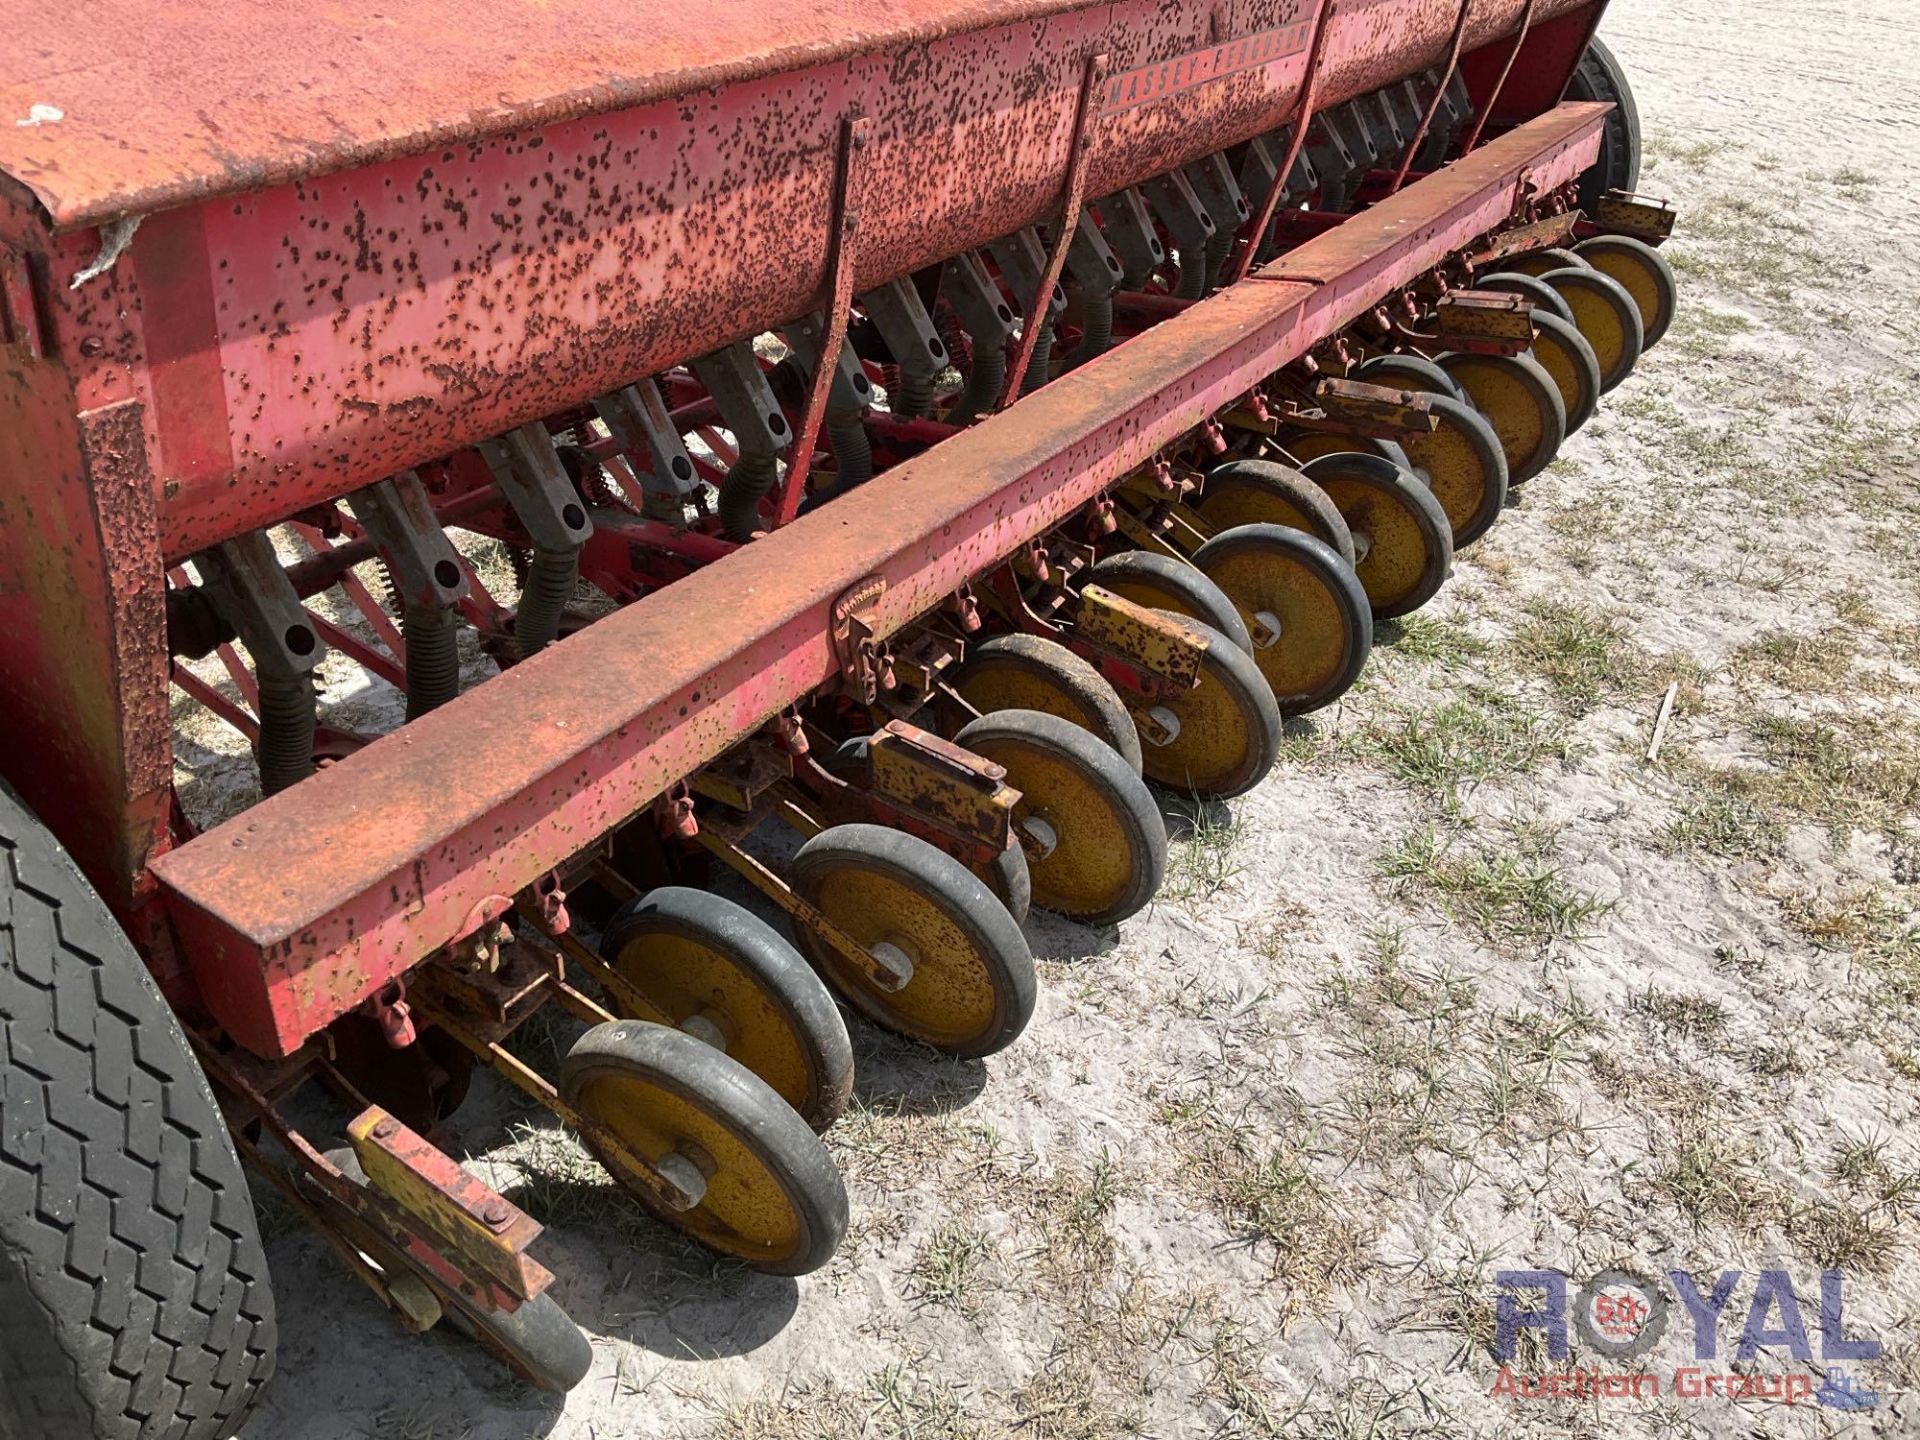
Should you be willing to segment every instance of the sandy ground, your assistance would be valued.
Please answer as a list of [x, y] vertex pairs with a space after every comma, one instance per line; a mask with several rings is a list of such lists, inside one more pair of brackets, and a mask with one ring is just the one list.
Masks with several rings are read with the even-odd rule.
[[[1185, 830], [1162, 902], [1113, 933], [1037, 918], [1029, 929], [1045, 982], [1038, 1017], [1019, 1045], [983, 1065], [947, 1063], [859, 1026], [856, 1107], [828, 1139], [852, 1193], [853, 1232], [830, 1270], [794, 1284], [698, 1253], [624, 1205], [573, 1146], [489, 1087], [461, 1134], [475, 1161], [543, 1220], [559, 1298], [594, 1338], [595, 1372], [564, 1404], [524, 1389], [454, 1336], [407, 1340], [305, 1232], [276, 1224], [271, 1250], [282, 1313], [281, 1371], [247, 1440], [603, 1440], [647, 1436], [1794, 1436], [1920, 1433], [1920, 1266], [1913, 1221], [1920, 1194], [1920, 825], [1920, 479], [1916, 409], [1920, 9], [1907, 0], [1766, 0], [1739, 6], [1619, 0], [1604, 31], [1632, 71], [1650, 142], [1645, 188], [1685, 208], [1671, 254], [1686, 292], [1677, 328], [1477, 549], [1429, 611], [1385, 633], [1366, 681], [1338, 709], [1294, 730], [1286, 763], [1255, 793]], [[1818, 1272], [1844, 1270], [1847, 1331], [1881, 1341], [1883, 1358], [1845, 1366], [1881, 1403], [1862, 1413], [1717, 1396], [1575, 1401], [1496, 1398], [1495, 1271], [1554, 1268], [1581, 1280], [1605, 1268], [1737, 1275], [1710, 1371], [1819, 1369]], [[1761, 1270], [1784, 1269], [1803, 1298], [1812, 1362], [1778, 1337], [1748, 1361], [1734, 1351]], [[1669, 1378], [1691, 1355], [1679, 1311], [1644, 1367]], [[1659, 762], [1644, 759], [1656, 708], [1673, 681], [1679, 698]], [[1609, 1368], [1576, 1336], [1572, 1366]], [[1543, 1366], [1531, 1341], [1514, 1368]]]

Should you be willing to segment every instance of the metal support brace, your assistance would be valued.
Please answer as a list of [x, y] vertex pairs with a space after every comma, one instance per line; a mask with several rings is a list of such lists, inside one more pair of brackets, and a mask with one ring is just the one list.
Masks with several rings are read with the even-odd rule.
[[1078, 100], [1056, 236], [1040, 275], [1020, 292], [1027, 297], [1023, 312], [1026, 323], [1007, 378], [1007, 386], [1001, 403], [1003, 408], [1027, 388], [1026, 377], [1046, 321], [1058, 294], [1058, 282], [1085, 198], [1085, 186], [1095, 113], [1094, 99], [1107, 73], [1108, 57], [1104, 52], [1088, 57]]
[[[870, 122], [863, 116], [852, 116], [841, 125], [834, 188], [834, 214], [829, 236], [824, 323], [820, 353], [839, 353], [845, 345], [848, 317], [852, 302], [853, 259], [860, 212], [859, 189]], [[778, 529], [794, 520], [804, 497], [807, 473], [829, 402], [832, 376], [820, 367], [813, 371], [794, 455], [778, 497], [772, 523]]]
[[1537, 0], [1525, 0], [1513, 41], [1495, 83], [1475, 119], [1462, 148], [1462, 155], [1470, 154], [1480, 143], [1485, 125], [1502, 93], [1518, 56], [1529, 37]]
[[1275, 167], [1275, 174], [1284, 178], [1281, 184], [1271, 188], [1249, 234], [1249, 240], [1233, 277], [1236, 282], [1250, 273], [1282, 198], [1293, 184], [1295, 166], [1307, 161], [1305, 142], [1314, 117], [1325, 41], [1337, 5], [1335, 0], [1320, 0], [1317, 7], [1299, 104], [1292, 120], [1290, 141], [1285, 156]]
[[1462, 0], [1452, 35], [1444, 73], [1423, 115], [1418, 129], [1407, 146], [1388, 193], [1396, 193], [1402, 186], [1439, 107], [1447, 85], [1451, 81], [1458, 66], [1473, 0]]

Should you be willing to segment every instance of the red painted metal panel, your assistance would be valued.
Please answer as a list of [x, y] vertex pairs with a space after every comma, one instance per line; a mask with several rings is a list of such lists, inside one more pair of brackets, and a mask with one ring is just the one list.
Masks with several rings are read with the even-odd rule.
[[[870, 129], [854, 275], [863, 288], [1054, 215], [1061, 197], [1086, 59], [1103, 52], [1120, 78], [1173, 62], [1146, 101], [1127, 91], [1094, 117], [1088, 132], [1087, 192], [1103, 194], [1277, 125], [1291, 114], [1305, 77], [1304, 29], [1314, 0], [1242, 0], [1215, 8], [1133, 0], [1111, 5], [913, 4], [851, 30], [867, 53], [817, 49], [818, 21], [844, 8], [781, 10], [748, 45], [731, 6], [663, 6], [659, 41], [625, 39], [608, 55], [656, 68], [616, 72], [569, 25], [601, 24], [580, 0], [524, 11], [554, 32], [517, 49], [496, 5], [454, 14], [424, 0], [396, 7], [408, 36], [435, 17], [442, 44], [474, 47], [442, 74], [422, 54], [394, 55], [258, 0], [219, 8], [144, 47], [93, 32], [86, 18], [32, 63], [16, 60], [15, 106], [40, 82], [83, 85], [87, 103], [56, 125], [0, 127], [0, 165], [109, 165], [62, 129], [101, 108], [103, 135], [135, 136], [69, 219], [105, 214], [129, 195], [235, 192], [146, 219], [113, 270], [71, 292], [66, 283], [98, 246], [77, 234], [53, 254], [54, 337], [86, 406], [143, 400], [166, 556], [190, 552], [807, 312], [825, 289], [836, 141], [847, 116], [864, 113]], [[1444, 55], [1456, 13], [1450, 0], [1373, 0], [1341, 6], [1327, 44], [1328, 104]], [[212, 62], [244, 42], [248, 64], [206, 67], [193, 85], [157, 85], [185, 53]], [[1513, 26], [1524, 0], [1483, 0], [1468, 31], [1477, 39]], [[375, 122], [349, 101], [404, 67], [388, 104], [414, 109]], [[569, 54], [540, 98], [531, 96], [518, 56]], [[221, 135], [180, 137], [186, 114], [213, 116]], [[460, 139], [380, 159], [443, 130]], [[328, 63], [343, 52], [366, 61], [364, 73]], [[638, 37], [654, 14], [617, 16]]]
[[623, 610], [154, 862], [209, 1005], [242, 1043], [268, 1054], [286, 1050], [458, 933], [490, 897], [514, 894], [833, 674], [828, 614], [835, 597], [870, 574], [888, 581], [873, 610], [882, 635], [899, 628], [1380, 298], [1381, 294], [1510, 215], [1524, 177], [1546, 187], [1575, 177], [1596, 155], [1605, 106], [1567, 105], [1516, 130], [1286, 257], [1287, 281], [1272, 269], [1185, 311], [998, 415], [867, 484], [857, 506], [828, 506]]

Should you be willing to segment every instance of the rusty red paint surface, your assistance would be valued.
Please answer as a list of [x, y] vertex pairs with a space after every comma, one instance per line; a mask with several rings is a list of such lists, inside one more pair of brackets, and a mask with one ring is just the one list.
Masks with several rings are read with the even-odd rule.
[[[4, 93], [18, 107], [41, 78], [77, 86], [69, 119], [32, 128], [0, 124], [0, 170], [66, 168], [91, 207], [61, 210], [76, 225], [174, 177], [172, 201], [215, 195], [145, 219], [116, 266], [73, 292], [67, 281], [97, 254], [98, 235], [71, 232], [49, 244], [52, 339], [85, 408], [141, 400], [167, 558], [176, 558], [807, 312], [826, 290], [836, 137], [856, 112], [871, 126], [854, 281], [862, 289], [1051, 216], [1059, 203], [1087, 58], [1105, 52], [1113, 74], [1301, 24], [1314, 0], [1245, 0], [1223, 9], [1132, 0], [1110, 5], [912, 3], [819, 40], [848, 7], [762, 12], [750, 43], [734, 6], [678, 6], [654, 36], [629, 10], [604, 21], [577, 0], [523, 13], [553, 33], [521, 47], [497, 3], [455, 12], [419, 2], [399, 7], [408, 34], [433, 22], [463, 61], [436, 69], [428, 52], [400, 57], [259, 1], [211, 9], [147, 45], [95, 32], [88, 16], [16, 50]], [[1298, 101], [1307, 55], [1277, 53], [1094, 118], [1088, 136], [1087, 192], [1103, 194], [1282, 123]], [[1430, 0], [1377, 0], [1341, 8], [1327, 39], [1328, 104], [1445, 53], [1455, 12]], [[108, 183], [83, 178], [110, 155], [61, 138], [98, 108], [115, 141]], [[1469, 40], [1516, 23], [1523, 0], [1477, 3]], [[176, 132], [188, 114], [215, 118], [221, 167]], [[524, 94], [523, 54], [567, 53], [538, 97]], [[413, 109], [382, 119], [347, 102], [404, 67], [385, 104]], [[191, 86], [159, 84], [192, 57], [216, 60], [244, 42], [248, 64], [204, 67]], [[632, 36], [605, 53], [582, 41], [605, 24]], [[645, 46], [644, 81], [606, 67]], [[365, 73], [327, 63], [369, 49]]]
[[961, 435], [867, 484], [857, 506], [827, 506], [626, 608], [154, 862], [209, 1005], [240, 1042], [264, 1053], [283, 1052], [460, 932], [479, 903], [522, 890], [837, 671], [829, 634], [832, 603], [864, 575], [887, 581], [870, 608], [878, 634], [890, 634], [1093, 497], [1099, 490], [1415, 275], [1511, 215], [1523, 176], [1544, 187], [1572, 178], [1593, 160], [1607, 106], [1568, 105], [1514, 130], [1213, 299], [1200, 303]]

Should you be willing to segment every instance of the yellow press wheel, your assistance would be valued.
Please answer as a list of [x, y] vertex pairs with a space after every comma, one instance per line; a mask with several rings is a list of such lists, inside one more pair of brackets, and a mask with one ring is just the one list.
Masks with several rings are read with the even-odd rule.
[[[726, 1054], [682, 1031], [643, 1021], [619, 1020], [596, 1025], [577, 1040], [562, 1062], [558, 1087], [568, 1103], [591, 1123], [580, 1137], [615, 1177], [654, 1214], [707, 1246], [769, 1273], [799, 1276], [829, 1261], [848, 1226], [847, 1199], [840, 1175], [815, 1133], [767, 1084]], [[685, 1208], [670, 1206], [628, 1164], [629, 1153], [664, 1172], [695, 1202]]]
[[1444, 355], [1438, 361], [1468, 394], [1475, 409], [1489, 421], [1505, 456], [1509, 485], [1520, 485], [1545, 469], [1555, 458], [1566, 437], [1566, 410], [1558, 387], [1542, 366], [1529, 356], [1484, 355], [1459, 352]]
[[1278, 439], [1275, 443], [1289, 461], [1303, 467], [1310, 461], [1331, 454], [1358, 453], [1371, 454], [1407, 469], [1404, 453], [1395, 441], [1341, 432], [1313, 431], [1295, 431]]
[[[1017, 842], [1011, 842], [988, 862], [971, 866], [976, 873], [1017, 923], [1024, 923], [1031, 906], [1031, 883], [1025, 853]], [[825, 764], [831, 772], [846, 778], [858, 779], [869, 774], [869, 748], [873, 736], [863, 735], [846, 739], [825, 757]], [[861, 819], [861, 810], [857, 805], [844, 812], [826, 811], [825, 823], [838, 823], [841, 818]]]
[[1253, 657], [1283, 716], [1307, 713], [1332, 703], [1356, 681], [1370, 653], [1373, 630], [1369, 601], [1354, 569], [1326, 544], [1302, 530], [1270, 524], [1253, 524], [1225, 530], [1208, 541], [1195, 553], [1194, 564], [1224, 591], [1247, 619], [1254, 642]]
[[1499, 262], [1503, 273], [1515, 273], [1538, 277], [1551, 271], [1580, 265], [1584, 263], [1573, 250], [1556, 247], [1535, 251], [1528, 254], [1507, 257]]
[[1560, 392], [1565, 410], [1567, 435], [1572, 435], [1585, 425], [1597, 408], [1601, 390], [1601, 377], [1598, 361], [1591, 347], [1575, 325], [1556, 316], [1536, 311], [1534, 318], [1536, 334], [1530, 353], [1547, 373]]
[[1436, 393], [1426, 397], [1437, 426], [1433, 432], [1404, 435], [1399, 442], [1416, 477], [1425, 483], [1447, 516], [1456, 550], [1471, 544], [1491, 529], [1505, 505], [1509, 480], [1508, 459], [1492, 424], [1472, 405]]
[[1010, 1044], [1026, 1026], [1036, 1002], [1037, 980], [1030, 950], [1019, 927], [985, 884], [959, 861], [915, 837], [876, 825], [856, 823], [831, 827], [804, 843], [792, 862], [790, 880], [795, 892], [891, 971], [896, 983], [886, 985], [857, 967], [823, 937], [796, 923], [803, 949], [848, 1001], [877, 1023], [948, 1054], [968, 1058], [990, 1054]]
[[1141, 746], [1132, 718], [1111, 684], [1089, 662], [1055, 640], [1023, 633], [991, 637], [968, 645], [965, 661], [950, 678], [950, 686], [972, 707], [983, 714], [1005, 709], [1026, 709], [1056, 715], [1086, 729], [1120, 754], [1137, 774], [1142, 766]]
[[1541, 278], [1563, 296], [1573, 312], [1575, 324], [1594, 351], [1601, 371], [1603, 393], [1612, 390], [1632, 372], [1644, 347], [1644, 329], [1638, 305], [1624, 285], [1584, 262], [1579, 266], [1546, 272]]
[[1254, 642], [1230, 599], [1209, 579], [1188, 562], [1165, 554], [1146, 551], [1123, 551], [1103, 557], [1083, 572], [1083, 583], [1095, 583], [1135, 603], [1197, 620], [1219, 631], [1240, 648], [1251, 653]]
[[1656, 248], [1629, 236], [1600, 235], [1582, 242], [1574, 248], [1582, 261], [1620, 283], [1634, 300], [1642, 321], [1645, 348], [1652, 348], [1666, 334], [1677, 310], [1677, 282], [1670, 263]]
[[1163, 611], [1207, 644], [1196, 685], [1181, 694], [1155, 701], [1150, 708], [1154, 731], [1142, 731], [1145, 776], [1160, 784], [1205, 798], [1230, 798], [1253, 788], [1276, 763], [1284, 733], [1276, 698], [1251, 656], [1204, 623]]
[[1438, 500], [1411, 472], [1377, 456], [1350, 452], [1330, 454], [1307, 464], [1304, 473], [1325, 489], [1346, 520], [1354, 536], [1358, 561], [1355, 570], [1366, 592], [1375, 620], [1409, 614], [1435, 595], [1451, 571], [1453, 530]]
[[759, 1077], [816, 1129], [825, 1129], [845, 1108], [855, 1076], [851, 1045], [837, 1006], [817, 974], [786, 940], [761, 919], [728, 899], [695, 889], [667, 885], [623, 905], [604, 928], [599, 949], [609, 965], [652, 1007], [652, 1014], [615, 1004], [619, 1013], [667, 1022], [724, 1051]]
[[1252, 524], [1274, 524], [1302, 531], [1327, 544], [1351, 566], [1354, 559], [1353, 539], [1344, 519], [1322, 489], [1299, 470], [1274, 460], [1238, 459], [1221, 464], [1208, 473], [1195, 511], [1217, 532]]
[[957, 733], [955, 743], [1003, 767], [1022, 798], [1014, 820], [1023, 837], [1034, 904], [1088, 924], [1118, 923], [1149, 905], [1165, 874], [1167, 839], [1162, 815], [1144, 781], [1115, 752], [1084, 730], [1056, 716], [1035, 711], [1003, 710], [975, 719]]

